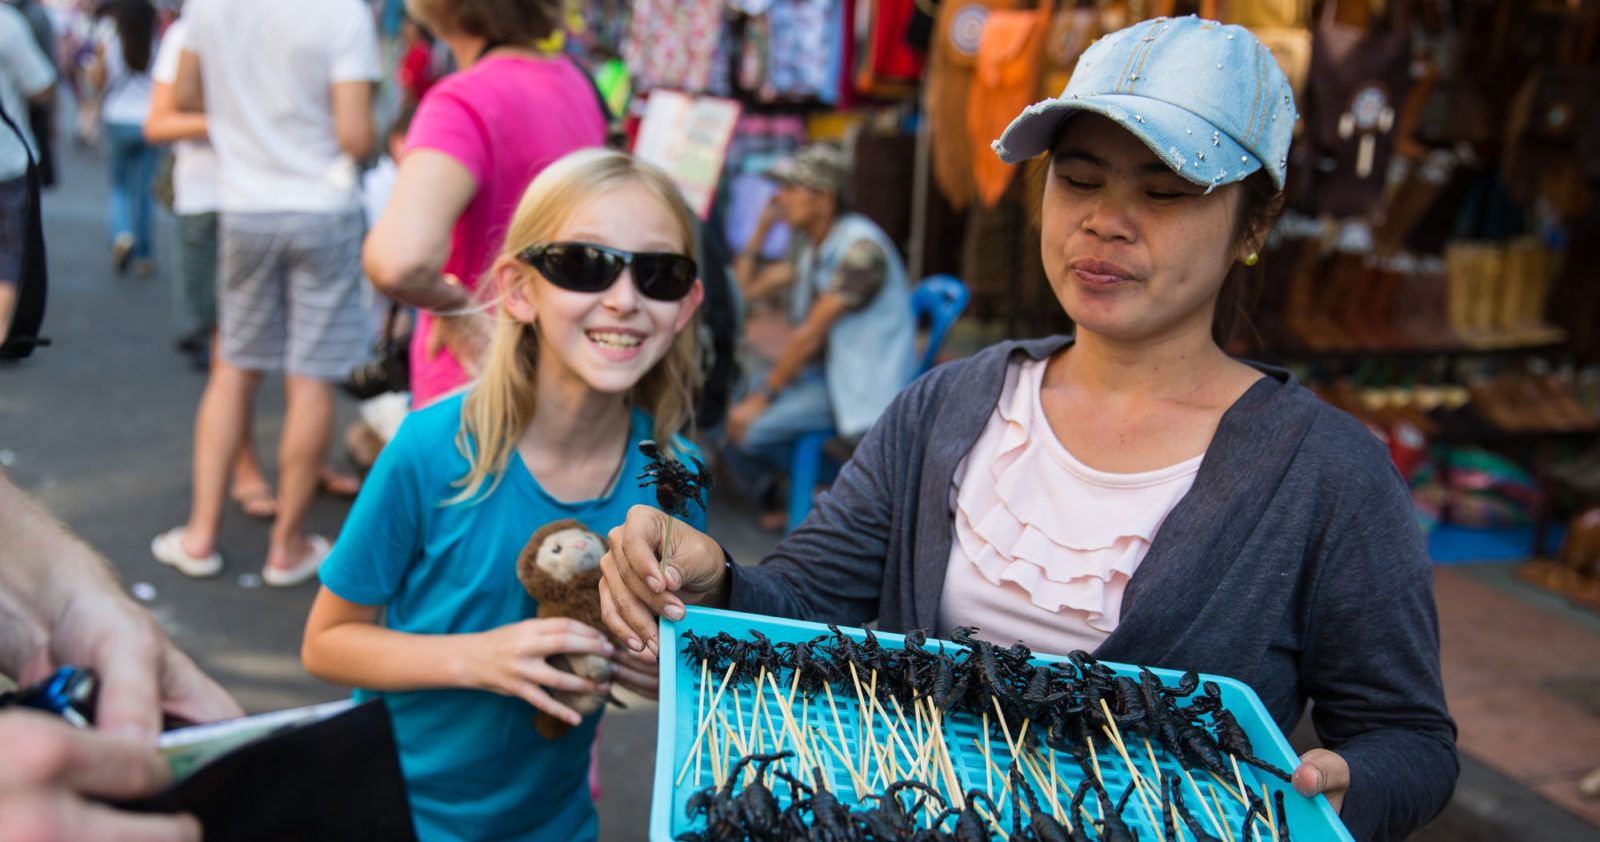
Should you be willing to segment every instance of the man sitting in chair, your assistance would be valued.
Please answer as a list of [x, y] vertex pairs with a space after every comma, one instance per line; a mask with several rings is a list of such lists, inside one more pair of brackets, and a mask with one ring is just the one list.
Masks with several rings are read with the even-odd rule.
[[[786, 285], [789, 289], [788, 319], [793, 329], [776, 360], [766, 372], [752, 372], [746, 395], [729, 411], [729, 465], [747, 492], [763, 495], [774, 509], [775, 475], [786, 470], [793, 445], [804, 434], [829, 430], [851, 442], [862, 437], [914, 373], [915, 333], [906, 271], [893, 242], [876, 223], [846, 208], [845, 199], [850, 179], [847, 158], [837, 145], [808, 144], [776, 165], [768, 174], [780, 187], [734, 268], [746, 300], [756, 300]], [[770, 227], [780, 217], [792, 230], [788, 260], [757, 275], [754, 264]]]

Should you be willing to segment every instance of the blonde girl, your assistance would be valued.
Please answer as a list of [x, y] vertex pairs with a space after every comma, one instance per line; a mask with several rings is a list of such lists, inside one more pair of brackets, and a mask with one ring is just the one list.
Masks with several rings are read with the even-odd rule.
[[[615, 682], [648, 693], [655, 689], [654, 667], [614, 650], [599, 631], [572, 620], [532, 618], [537, 607], [514, 575], [518, 552], [542, 525], [571, 517], [601, 536], [622, 523], [630, 506], [650, 501], [635, 479], [646, 466], [637, 444], [652, 437], [682, 454], [697, 371], [693, 319], [704, 294], [694, 262], [695, 219], [664, 173], [623, 153], [596, 149], [572, 153], [546, 168], [525, 191], [485, 285], [497, 291], [496, 323], [482, 375], [469, 389], [411, 414], [379, 457], [321, 574], [323, 585], [308, 620], [302, 656], [306, 668], [322, 679], [358, 687], [357, 698], [383, 698], [391, 710], [419, 838], [590, 839], [598, 832], [586, 778], [598, 713], [584, 718], [551, 697], [549, 689], [603, 694], [610, 688], [555, 669], [544, 659], [559, 653], [600, 654], [616, 660]], [[534, 730], [535, 708], [576, 726], [560, 739], [547, 741]], [[688, 519], [703, 527], [704, 511]]]

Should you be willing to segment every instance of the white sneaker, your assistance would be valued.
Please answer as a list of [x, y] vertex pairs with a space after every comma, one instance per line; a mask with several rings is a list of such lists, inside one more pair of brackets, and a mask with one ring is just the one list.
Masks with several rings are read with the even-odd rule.
[[215, 551], [206, 557], [197, 557], [189, 555], [184, 549], [181, 542], [184, 532], [184, 527], [178, 526], [158, 535], [151, 541], [151, 552], [155, 559], [161, 563], [175, 568], [185, 575], [197, 578], [214, 576], [222, 571], [223, 561], [219, 553]]

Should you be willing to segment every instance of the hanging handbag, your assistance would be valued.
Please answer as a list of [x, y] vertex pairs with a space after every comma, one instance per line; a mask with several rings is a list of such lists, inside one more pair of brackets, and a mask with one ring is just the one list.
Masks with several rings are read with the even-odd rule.
[[342, 385], [346, 393], [359, 400], [366, 400], [388, 392], [405, 392], [410, 390], [409, 348], [411, 343], [410, 331], [401, 334], [398, 330], [402, 306], [391, 301], [386, 317], [384, 331], [376, 347], [376, 357], [352, 370]]
[[1053, 17], [1053, 0], [1043, 0], [1035, 10], [992, 10], [985, 24], [976, 58], [974, 81], [969, 93], [966, 126], [973, 159], [971, 163], [977, 195], [984, 207], [994, 207], [1009, 185], [1017, 169], [1001, 160], [989, 147], [1023, 109], [1035, 101], [1045, 40]]
[[1080, 0], [1056, 11], [1045, 40], [1043, 55], [1043, 69], [1039, 91], [1040, 98], [1056, 97], [1064, 90], [1082, 52], [1101, 35], [1100, 14], [1091, 3]]
[[1015, 0], [942, 0], [939, 8], [927, 74], [926, 109], [930, 131], [930, 147], [934, 182], [954, 210], [965, 210], [976, 192], [972, 166], [972, 151], [967, 130], [966, 118], [977, 53], [988, 16], [993, 11], [1014, 8]]
[[1337, 20], [1337, 0], [1327, 0], [1313, 35], [1313, 51], [1305, 112], [1312, 149], [1317, 210], [1337, 218], [1365, 216], [1382, 196], [1395, 141], [1398, 110], [1410, 87], [1411, 42], [1401, 2], [1389, 3], [1389, 21], [1369, 32]]

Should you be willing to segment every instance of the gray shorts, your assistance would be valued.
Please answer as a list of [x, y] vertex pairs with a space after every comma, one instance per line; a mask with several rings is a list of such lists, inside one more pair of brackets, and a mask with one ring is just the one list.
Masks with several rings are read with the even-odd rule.
[[26, 176], [0, 181], [0, 283], [15, 284], [19, 281], [26, 236], [26, 215], [28, 200]]
[[253, 371], [285, 370], [290, 374], [333, 381], [342, 380], [354, 366], [366, 360], [371, 340], [367, 314], [361, 303], [361, 246], [365, 225], [360, 210], [338, 213], [274, 213], [222, 214], [220, 229], [219, 309], [222, 359], [235, 367]]

